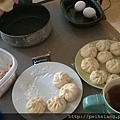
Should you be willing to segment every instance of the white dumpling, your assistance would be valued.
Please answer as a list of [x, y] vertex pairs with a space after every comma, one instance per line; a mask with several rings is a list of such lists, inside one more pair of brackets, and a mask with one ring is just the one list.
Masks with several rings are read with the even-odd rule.
[[67, 105], [67, 104], [64, 98], [56, 96], [53, 97], [48, 100], [47, 101], [47, 107], [50, 112], [55, 113], [61, 113], [66, 109]]
[[105, 82], [107, 79], [107, 73], [105, 71], [101, 70], [95, 70], [97, 71], [93, 71], [90, 75], [91, 76], [89, 76], [92, 83], [95, 84], [100, 85], [104, 83], [105, 83]]
[[0, 3], [0, 9], [7, 12], [12, 10], [13, 9], [14, 1], [15, 0], [2, 0]]
[[66, 84], [70, 82], [71, 78], [70, 77], [67, 73], [63, 72], [57, 72], [54, 76], [53, 80], [53, 84], [58, 88], [60, 88]]
[[65, 100], [70, 102], [75, 101], [78, 97], [80, 93], [80, 89], [73, 83], [69, 83], [65, 85], [60, 89], [59, 94], [59, 96], [63, 97]]
[[120, 78], [120, 76], [116, 74], [112, 74], [108, 76], [106, 83], [108, 83], [116, 78]]
[[120, 56], [120, 42], [115, 42], [111, 44], [110, 48], [110, 52], [115, 56]]
[[46, 109], [46, 107], [47, 107], [45, 102], [44, 102], [42, 98], [38, 97], [34, 97], [36, 98], [33, 98], [29, 100], [28, 101], [26, 105], [26, 108], [29, 113], [37, 114], [40, 113], [44, 113]]
[[83, 48], [82, 46], [80, 53], [81, 51], [81, 55], [83, 58], [92, 57], [96, 57], [97, 53], [97, 51], [96, 47], [92, 44], [89, 44], [85, 45]]
[[96, 43], [96, 47], [98, 51], [108, 51], [110, 48], [110, 42], [106, 40], [100, 40]]
[[106, 66], [106, 70], [110, 73], [117, 74], [120, 72], [120, 60], [116, 59], [112, 59], [112, 60], [107, 61], [105, 65]]
[[98, 69], [99, 69], [99, 65], [98, 61], [94, 58], [92, 58], [88, 57], [88, 58], [83, 59], [81, 63], [81, 66], [82, 70], [83, 70], [88, 73], [90, 73]]
[[103, 64], [107, 62], [109, 60], [113, 59], [113, 55], [108, 51], [101, 51], [103, 52], [99, 52], [97, 56], [97, 60], [101, 63]]

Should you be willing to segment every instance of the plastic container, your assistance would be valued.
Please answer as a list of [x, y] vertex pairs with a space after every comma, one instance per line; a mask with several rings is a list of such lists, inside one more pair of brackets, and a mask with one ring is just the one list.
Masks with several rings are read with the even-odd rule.
[[96, 13], [96, 15], [95, 16], [91, 18], [87, 18], [83, 15], [83, 11], [80, 12], [76, 11], [74, 7], [75, 3], [79, 1], [80, 0], [61, 0], [60, 3], [61, 8], [65, 16], [65, 17], [73, 26], [81, 28], [84, 28], [93, 26], [97, 24], [101, 21], [106, 19], [106, 17], [104, 13], [104, 12], [101, 7], [97, 2], [96, 0], [81, 0], [84, 1], [86, 3], [86, 7], [91, 7], [95, 9]]
[[15, 57], [5, 50], [1, 48], [0, 49], [0, 71], [5, 70], [10, 66], [7, 65], [11, 65], [11, 67], [9, 69], [0, 80], [0, 97], [5, 93], [12, 84], [14, 81], [16, 77], [16, 71], [18, 64], [16, 59], [15, 58]]

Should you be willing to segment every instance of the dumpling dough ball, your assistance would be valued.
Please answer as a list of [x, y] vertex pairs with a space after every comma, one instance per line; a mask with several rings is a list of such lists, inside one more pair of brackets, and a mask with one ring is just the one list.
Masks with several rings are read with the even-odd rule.
[[112, 59], [112, 60], [107, 61], [105, 65], [107, 70], [109, 73], [118, 74], [120, 71], [120, 60], [116, 59]]
[[15, 0], [0, 0], [0, 9], [4, 11], [8, 12], [13, 9], [14, 1]]
[[58, 88], [60, 88], [71, 81], [71, 79], [69, 75], [67, 73], [63, 72], [57, 72], [54, 76], [53, 80], [53, 84]]
[[120, 42], [115, 42], [111, 44], [110, 48], [110, 52], [115, 56], [120, 56]]
[[93, 84], [100, 85], [104, 83], [105, 83], [105, 82], [107, 79], [107, 73], [105, 71], [101, 70], [95, 70], [97, 71], [93, 71], [90, 75], [90, 79]]
[[100, 40], [96, 43], [96, 47], [98, 51], [108, 51], [110, 48], [110, 42], [106, 40]]
[[113, 59], [113, 55], [108, 51], [101, 51], [103, 52], [99, 52], [97, 56], [97, 60], [101, 63], [103, 64], [107, 62], [109, 60]]
[[61, 113], [66, 109], [67, 105], [67, 104], [64, 98], [56, 96], [55, 96], [51, 98], [47, 101], [47, 107], [50, 112], [55, 113]]
[[47, 107], [45, 102], [44, 102], [42, 98], [38, 97], [36, 97], [34, 98], [29, 100], [26, 105], [26, 108], [29, 113], [37, 114], [41, 113], [41, 114], [45, 112], [46, 108]]
[[112, 74], [108, 76], [106, 83], [108, 83], [116, 78], [120, 78], [120, 76], [116, 74]]
[[73, 83], [69, 83], [65, 85], [60, 89], [59, 93], [59, 97], [60, 96], [64, 98], [65, 98], [66, 101], [70, 102], [75, 101], [78, 97], [80, 93], [80, 89]]
[[98, 61], [94, 58], [92, 58], [88, 57], [88, 58], [83, 59], [81, 63], [81, 66], [82, 70], [83, 70], [88, 73], [90, 73], [98, 69], [99, 69], [99, 65]]
[[81, 48], [81, 55], [83, 58], [92, 57], [96, 57], [97, 55], [97, 51], [96, 47], [92, 44], [88, 44], [84, 46]]

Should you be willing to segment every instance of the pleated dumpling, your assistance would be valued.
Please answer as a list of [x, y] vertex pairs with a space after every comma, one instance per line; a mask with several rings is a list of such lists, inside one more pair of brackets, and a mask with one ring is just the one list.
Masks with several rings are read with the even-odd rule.
[[110, 48], [110, 42], [106, 40], [100, 40], [96, 43], [96, 47], [98, 51], [108, 51]]
[[81, 63], [81, 69], [88, 73], [90, 73], [98, 69], [99, 69], [99, 65], [98, 61], [94, 58], [89, 57], [84, 59], [83, 59]]
[[47, 107], [50, 112], [55, 113], [62, 113], [66, 108], [67, 104], [64, 98], [56, 96], [53, 97], [48, 100], [47, 101]]
[[90, 75], [90, 79], [93, 84], [100, 85], [106, 82], [107, 78], [107, 73], [105, 71], [101, 70], [97, 70], [93, 71]]
[[110, 52], [115, 56], [120, 56], [120, 42], [115, 42], [111, 44], [110, 48]]
[[92, 57], [96, 57], [97, 53], [97, 51], [96, 47], [92, 44], [91, 45], [90, 43], [82, 47], [80, 53], [81, 51], [81, 55], [83, 58]]
[[70, 82], [71, 78], [70, 77], [67, 73], [63, 72], [57, 72], [54, 76], [53, 80], [53, 84], [58, 88], [60, 88], [66, 84]]
[[29, 113], [35, 114], [44, 113], [46, 109], [46, 104], [43, 100], [43, 99], [39, 97], [35, 97], [35, 98], [29, 100], [26, 105], [26, 108]]
[[77, 99], [80, 93], [80, 89], [73, 83], [69, 83], [65, 85], [60, 89], [59, 94], [59, 96], [63, 97], [65, 100], [71, 102]]
[[112, 74], [108, 76], [106, 83], [108, 83], [116, 78], [120, 78], [120, 76], [116, 74]]
[[105, 65], [106, 67], [106, 69], [109, 73], [116, 74], [120, 73], [120, 60], [118, 59], [112, 59], [108, 61], [107, 61]]
[[108, 51], [101, 51], [103, 52], [99, 52], [97, 56], [97, 60], [101, 63], [103, 64], [107, 62], [109, 60], [113, 59], [113, 55]]

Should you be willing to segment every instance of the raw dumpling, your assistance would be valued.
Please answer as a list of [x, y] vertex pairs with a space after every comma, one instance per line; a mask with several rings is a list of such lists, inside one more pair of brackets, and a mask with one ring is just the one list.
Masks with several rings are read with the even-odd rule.
[[90, 79], [93, 84], [101, 85], [101, 84], [105, 83], [105, 82], [107, 79], [107, 73], [105, 71], [101, 70], [95, 70], [97, 71], [93, 71], [90, 75]]
[[112, 59], [112, 60], [107, 61], [105, 67], [106, 65], [106, 68], [109, 73], [118, 74], [120, 71], [120, 60], [116, 59]]
[[4, 11], [8, 12], [13, 9], [14, 1], [15, 0], [2, 0], [0, 3], [0, 9]]
[[81, 67], [85, 72], [90, 73], [98, 69], [99, 69], [99, 65], [98, 61], [94, 58], [92, 58], [88, 57], [88, 58], [83, 59], [81, 63]]
[[120, 42], [115, 42], [111, 44], [110, 48], [110, 52], [115, 56], [120, 56]]
[[107, 83], [115, 79], [116, 78], [120, 78], [120, 76], [116, 74], [113, 74], [109, 75], [107, 80], [106, 83]]
[[83, 58], [92, 57], [96, 57], [97, 53], [97, 51], [96, 47], [92, 44], [89, 44], [85, 45], [85, 46], [81, 48], [81, 55]]
[[63, 97], [65, 100], [71, 102], [77, 99], [80, 93], [80, 89], [73, 83], [69, 83], [65, 85], [60, 89], [59, 94], [59, 96]]
[[63, 72], [57, 72], [54, 76], [53, 80], [53, 84], [58, 88], [60, 88], [66, 84], [70, 82], [71, 78], [70, 77], [67, 73]]
[[47, 107], [50, 112], [55, 113], [61, 113], [66, 109], [67, 105], [67, 104], [64, 98], [56, 96], [55, 96], [51, 98], [47, 101]]
[[96, 43], [96, 47], [98, 51], [108, 51], [110, 48], [110, 42], [106, 40], [100, 40]]
[[101, 63], [103, 64], [109, 60], [113, 59], [113, 55], [108, 51], [101, 51], [103, 52], [99, 52], [97, 56], [97, 60]]
[[26, 108], [29, 113], [38, 114], [40, 113], [44, 113], [46, 109], [46, 104], [43, 100], [43, 99], [39, 97], [35, 97], [35, 98], [29, 100], [26, 105]]

